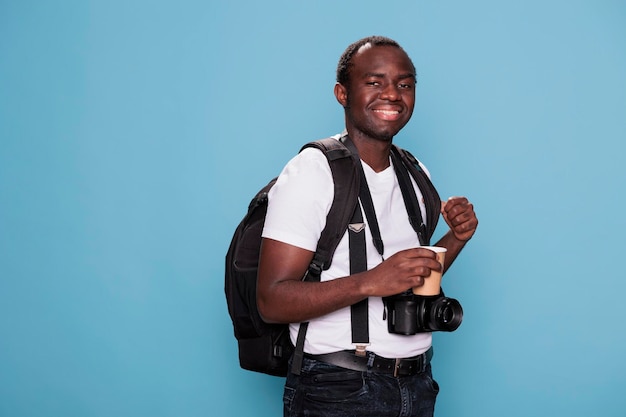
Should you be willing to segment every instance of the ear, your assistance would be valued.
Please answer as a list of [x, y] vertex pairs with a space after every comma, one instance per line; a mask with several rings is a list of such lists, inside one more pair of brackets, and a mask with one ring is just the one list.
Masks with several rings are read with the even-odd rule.
[[334, 87], [334, 93], [337, 100], [342, 106], [342, 107], [346, 107], [347, 106], [348, 94], [346, 87], [341, 84], [337, 82]]

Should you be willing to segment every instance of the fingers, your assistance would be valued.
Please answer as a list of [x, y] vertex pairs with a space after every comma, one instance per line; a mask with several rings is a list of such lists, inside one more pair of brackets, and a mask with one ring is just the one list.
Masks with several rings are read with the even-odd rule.
[[450, 212], [455, 210], [459, 210], [463, 207], [469, 204], [469, 200], [465, 197], [452, 196], [446, 201], [442, 201], [442, 213], [450, 214]]
[[415, 248], [412, 254], [418, 254], [418, 256], [411, 258], [410, 268], [407, 272], [407, 277], [410, 281], [406, 284], [410, 284], [410, 288], [415, 288], [423, 286], [425, 282], [425, 279], [431, 276], [433, 272], [442, 273], [443, 271], [443, 266], [437, 258], [436, 253], [428, 249], [422, 248]]
[[411, 275], [430, 276], [430, 270], [441, 271], [442, 267], [441, 263], [437, 260], [437, 255], [434, 251], [420, 247], [404, 250], [397, 255], [403, 258], [399, 262], [404, 266]]
[[466, 197], [450, 197], [442, 206], [442, 213], [446, 221], [457, 238], [465, 241], [470, 239], [473, 235], [478, 225], [478, 221], [473, 206]]
[[387, 296], [400, 293], [414, 287], [419, 287], [423, 285], [426, 278], [430, 276], [432, 271], [443, 272], [443, 267], [438, 261], [436, 255], [433, 251], [423, 248], [418, 247], [401, 251], [396, 253], [368, 272], [374, 274], [371, 278], [371, 282], [372, 288], [371, 295], [380, 296]]
[[473, 206], [465, 197], [452, 197], [442, 205], [442, 213], [448, 224], [452, 227], [457, 226], [469, 220], [473, 214]]

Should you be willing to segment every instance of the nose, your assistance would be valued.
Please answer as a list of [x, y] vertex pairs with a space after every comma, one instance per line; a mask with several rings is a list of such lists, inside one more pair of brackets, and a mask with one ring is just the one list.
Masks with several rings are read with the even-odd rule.
[[395, 101], [399, 100], [400, 96], [400, 93], [397, 87], [397, 86], [392, 83], [388, 83], [383, 89], [380, 94], [380, 98], [386, 100], [391, 101]]

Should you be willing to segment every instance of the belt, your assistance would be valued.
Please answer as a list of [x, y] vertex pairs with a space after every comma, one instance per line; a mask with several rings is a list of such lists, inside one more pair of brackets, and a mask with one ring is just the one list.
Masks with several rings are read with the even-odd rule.
[[395, 359], [382, 357], [369, 352], [364, 356], [357, 356], [354, 351], [348, 350], [325, 354], [315, 355], [305, 353], [304, 357], [344, 368], [363, 372], [368, 371], [391, 374], [395, 377], [414, 375], [423, 372], [432, 359], [433, 351], [432, 347], [426, 352], [418, 356], [410, 358], [401, 358]]

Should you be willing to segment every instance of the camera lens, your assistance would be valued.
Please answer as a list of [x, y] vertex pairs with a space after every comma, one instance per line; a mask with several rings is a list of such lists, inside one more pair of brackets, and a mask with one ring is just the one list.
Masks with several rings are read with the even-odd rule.
[[463, 311], [459, 302], [455, 299], [446, 297], [441, 295], [433, 296], [427, 296], [415, 295], [410, 292], [407, 292], [384, 298], [385, 306], [387, 310], [388, 332], [396, 334], [412, 335], [421, 332], [444, 331], [450, 332], [456, 330], [461, 324], [463, 317]]
[[429, 323], [431, 330], [450, 331], [454, 331], [460, 326], [463, 316], [463, 311], [459, 302], [455, 299], [443, 297], [434, 301], [431, 306], [430, 315], [430, 323]]

